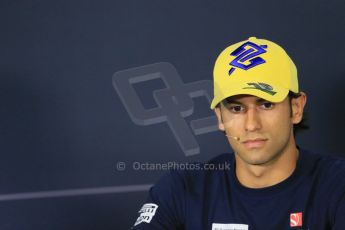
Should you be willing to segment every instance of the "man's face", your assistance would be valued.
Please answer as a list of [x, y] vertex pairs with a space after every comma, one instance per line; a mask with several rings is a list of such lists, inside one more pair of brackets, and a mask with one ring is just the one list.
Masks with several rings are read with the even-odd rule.
[[[237, 155], [244, 163], [252, 165], [266, 165], [271, 163], [281, 155], [285, 151], [290, 148], [295, 148], [295, 143], [293, 133], [293, 124], [299, 123], [302, 117], [305, 100], [305, 95], [301, 98], [293, 99], [292, 106], [288, 97], [283, 101], [279, 103], [273, 103], [257, 97], [249, 95], [244, 95], [234, 96], [226, 99], [224, 104], [221, 102], [221, 108], [216, 108], [215, 111], [218, 119], [219, 129], [226, 132], [229, 141], [233, 149]], [[240, 141], [228, 136], [240, 137]]]

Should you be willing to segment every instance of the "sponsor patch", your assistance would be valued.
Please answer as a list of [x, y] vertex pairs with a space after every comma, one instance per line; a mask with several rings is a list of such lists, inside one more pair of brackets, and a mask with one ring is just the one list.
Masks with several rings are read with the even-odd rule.
[[217, 223], [213, 223], [212, 226], [212, 230], [248, 230], [248, 225], [244, 224], [225, 224]]
[[147, 203], [142, 206], [138, 213], [141, 215], [137, 218], [137, 219], [134, 225], [135, 226], [143, 222], [148, 223], [150, 223], [152, 219], [155, 214], [158, 207], [159, 206], [153, 203]]
[[236, 68], [240, 68], [244, 70], [247, 70], [256, 66], [259, 65], [266, 63], [266, 62], [260, 55], [267, 52], [265, 49], [267, 48], [267, 45], [258, 45], [252, 42], [247, 41], [249, 42], [244, 43], [230, 54], [231, 56], [235, 56], [236, 58], [229, 63], [231, 67], [228, 74], [229, 76], [234, 72]]
[[291, 213], [290, 216], [290, 226], [293, 227], [301, 227], [302, 225], [302, 212], [298, 212], [300, 213]]
[[270, 85], [265, 83], [259, 82], [257, 83], [251, 82], [246, 84], [252, 87], [245, 87], [241, 89], [254, 89], [262, 91], [271, 95], [275, 95], [276, 93], [277, 92], [273, 91], [273, 87]]

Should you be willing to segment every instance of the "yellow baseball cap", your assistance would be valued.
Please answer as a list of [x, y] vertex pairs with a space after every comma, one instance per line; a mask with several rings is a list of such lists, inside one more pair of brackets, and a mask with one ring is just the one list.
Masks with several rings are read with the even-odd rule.
[[272, 102], [279, 102], [283, 101], [290, 91], [299, 93], [297, 73], [297, 68], [291, 59], [282, 47], [270, 41], [263, 39], [258, 39], [255, 37], [250, 37], [249, 39], [229, 46], [222, 51], [216, 60], [213, 73], [214, 83], [214, 96], [210, 109], [214, 109], [219, 102], [230, 96], [246, 94], [256, 96]]

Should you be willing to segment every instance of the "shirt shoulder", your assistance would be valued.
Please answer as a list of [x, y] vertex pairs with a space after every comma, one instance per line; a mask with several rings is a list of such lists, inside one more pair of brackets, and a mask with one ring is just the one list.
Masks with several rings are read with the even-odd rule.
[[308, 181], [313, 184], [311, 193], [316, 194], [322, 200], [326, 199], [330, 212], [334, 216], [337, 211], [340, 204], [344, 205], [345, 203], [344, 196], [345, 198], [345, 159], [343, 158], [337, 157], [330, 155], [315, 153], [304, 151], [304, 165], [300, 165], [310, 169], [311, 170], [304, 170], [307, 175]]
[[308, 161], [312, 166], [312, 171], [313, 173], [318, 175], [320, 179], [330, 182], [335, 181], [345, 181], [345, 158], [342, 158], [331, 155], [327, 155], [318, 153], [313, 153], [308, 151], [304, 151], [305, 157], [307, 162]]
[[223, 153], [213, 158], [206, 162], [200, 163], [191, 163], [191, 167], [187, 170], [180, 170], [171, 172], [173, 177], [182, 180], [184, 191], [189, 198], [191, 196], [196, 197], [202, 197], [206, 195], [205, 192], [210, 190], [215, 191], [224, 185], [224, 181], [229, 181], [229, 173], [231, 173], [233, 168], [234, 154], [230, 153]]
[[220, 172], [223, 165], [231, 160], [231, 154], [221, 154], [205, 163], [192, 163], [182, 164], [178, 167], [170, 170], [163, 175], [155, 184], [154, 186], [150, 188], [148, 197], [145, 203], [139, 211], [139, 216], [132, 229], [183, 229], [187, 210], [186, 203], [193, 197], [202, 197], [203, 195], [199, 193], [203, 191], [205, 186], [213, 186], [208, 182], [213, 181], [212, 177], [217, 178], [218, 172]]
[[185, 164], [183, 168], [175, 168], [170, 170], [163, 175], [157, 182], [154, 186], [153, 189], [157, 194], [161, 194], [160, 197], [164, 197], [170, 193], [169, 191], [173, 191], [173, 193], [178, 194], [180, 198], [184, 198], [187, 194], [192, 195], [197, 192], [202, 191], [205, 186], [210, 187], [216, 183], [216, 181], [223, 180], [225, 174], [228, 174], [228, 171], [232, 169], [232, 165], [234, 158], [234, 154], [230, 153], [224, 153], [220, 154], [206, 162], [193, 162]]

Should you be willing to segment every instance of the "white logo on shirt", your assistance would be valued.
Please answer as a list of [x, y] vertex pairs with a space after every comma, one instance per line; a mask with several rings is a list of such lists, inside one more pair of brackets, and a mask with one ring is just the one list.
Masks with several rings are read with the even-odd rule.
[[135, 226], [143, 222], [150, 223], [150, 222], [155, 214], [158, 207], [159, 206], [153, 203], [147, 203], [142, 206], [142, 207], [139, 211], [140, 216], [137, 219], [134, 225]]
[[212, 223], [212, 230], [248, 230], [248, 225], [242, 224], [224, 224], [216, 223]]

